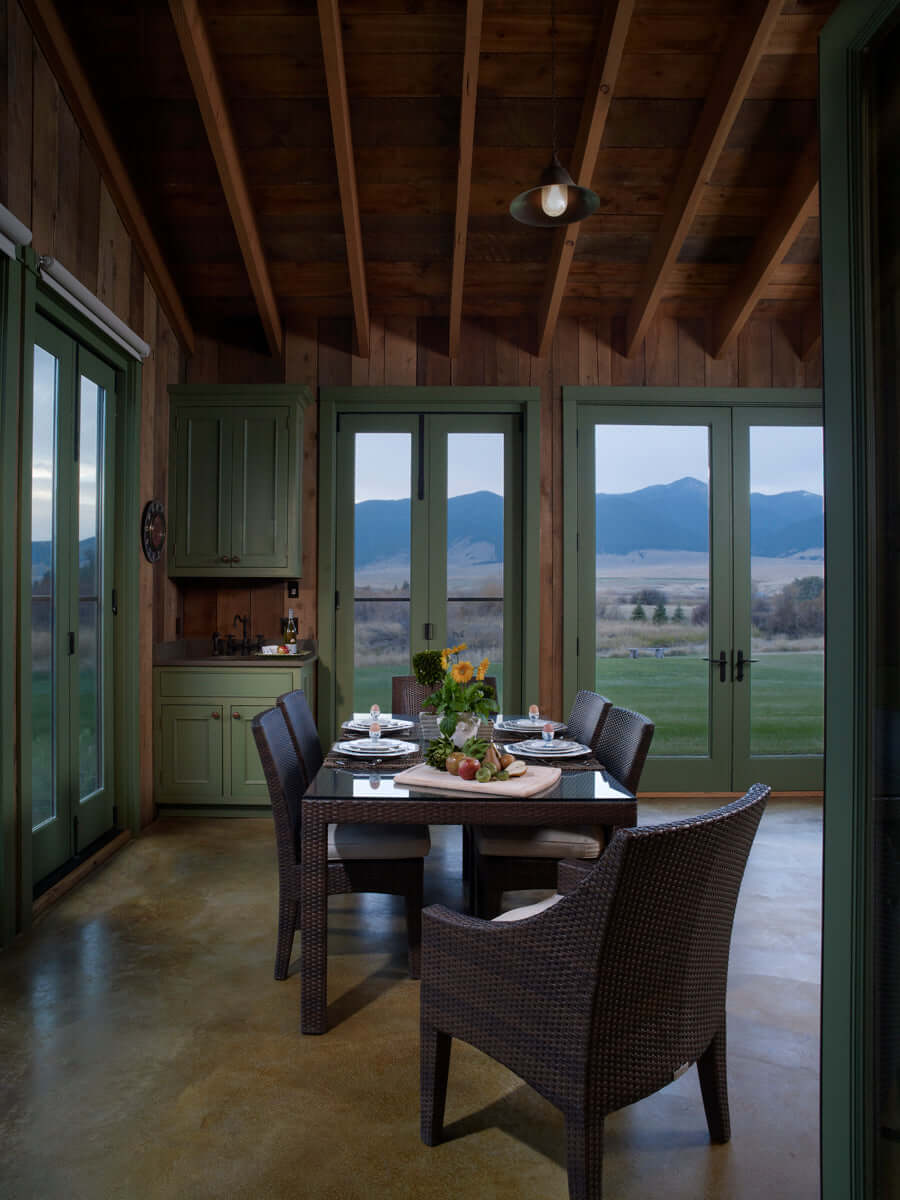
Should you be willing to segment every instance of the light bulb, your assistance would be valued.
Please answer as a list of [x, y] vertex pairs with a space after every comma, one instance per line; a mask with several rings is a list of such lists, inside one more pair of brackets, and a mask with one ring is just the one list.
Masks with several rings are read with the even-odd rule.
[[553, 218], [561, 216], [566, 211], [568, 200], [568, 187], [563, 184], [552, 184], [541, 187], [541, 208], [547, 216]]

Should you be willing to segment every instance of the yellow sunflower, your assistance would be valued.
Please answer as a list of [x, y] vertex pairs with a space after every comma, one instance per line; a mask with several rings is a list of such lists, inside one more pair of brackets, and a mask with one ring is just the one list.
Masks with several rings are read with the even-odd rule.
[[453, 666], [451, 670], [451, 674], [454, 681], [461, 684], [468, 683], [472, 678], [474, 672], [472, 664], [467, 661], [461, 661]]
[[483, 681], [485, 678], [486, 672], [490, 664], [488, 657], [481, 660], [479, 665], [476, 677], [478, 681]]
[[447, 649], [441, 650], [441, 667], [443, 671], [447, 670], [449, 655], [450, 651]]

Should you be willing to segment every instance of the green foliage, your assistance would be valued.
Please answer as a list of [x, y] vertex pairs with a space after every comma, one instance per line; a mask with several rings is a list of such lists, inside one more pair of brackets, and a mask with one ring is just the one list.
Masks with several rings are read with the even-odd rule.
[[488, 748], [488, 741], [474, 737], [467, 740], [464, 744], [463, 751], [466, 755], [476, 758], [480, 761], [486, 753]]
[[[476, 672], [472, 664], [466, 660], [459, 661], [459, 653], [468, 647], [464, 643], [442, 651], [441, 660], [447, 667], [440, 686], [425, 702], [425, 706], [434, 709], [442, 714], [438, 727], [445, 736], [450, 737], [455, 729], [459, 713], [471, 713], [483, 720], [489, 720], [491, 713], [498, 710], [493, 687], [484, 681], [484, 676], [489, 664], [487, 659], [482, 660]], [[457, 662], [450, 661], [455, 657]]]
[[672, 618], [673, 623], [684, 624], [686, 621], [686, 616], [683, 608], [680, 603], [676, 608]]
[[665, 604], [661, 602], [656, 605], [652, 618], [653, 623], [657, 625], [667, 623], [668, 619]]
[[448, 738], [444, 737], [430, 742], [427, 748], [425, 758], [427, 764], [439, 770], [446, 770], [446, 761], [450, 754], [454, 752], [456, 748]]
[[630, 620], [634, 621], [647, 621], [646, 613], [642, 604], [638, 602], [633, 609]]
[[418, 652], [412, 656], [412, 666], [415, 677], [418, 683], [424, 686], [429, 686], [439, 684], [443, 677], [444, 672], [441, 663], [441, 653], [437, 650], [430, 649]]
[[631, 596], [631, 603], [635, 605], [643, 605], [656, 607], [661, 604], [665, 605], [667, 601], [666, 593], [660, 589], [654, 588], [644, 588]]
[[782, 635], [792, 638], [807, 636], [821, 636], [824, 632], [824, 580], [819, 576], [808, 576], [796, 579], [783, 587], [781, 591], [771, 596], [756, 593], [753, 598], [751, 616], [754, 626], [762, 633], [769, 635]]

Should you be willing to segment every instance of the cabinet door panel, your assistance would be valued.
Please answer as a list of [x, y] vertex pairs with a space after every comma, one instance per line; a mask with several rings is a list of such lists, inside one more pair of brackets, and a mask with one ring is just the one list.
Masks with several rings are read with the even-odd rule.
[[252, 731], [252, 719], [259, 713], [271, 707], [274, 702], [261, 700], [254, 703], [240, 704], [230, 704], [229, 709], [230, 739], [230, 782], [224, 802], [268, 804], [268, 791]]
[[221, 798], [223, 781], [223, 706], [219, 704], [202, 704], [184, 705], [162, 704], [160, 712], [161, 720], [160, 787], [163, 800], [179, 800], [185, 803], [206, 802]]
[[211, 567], [226, 568], [231, 563], [231, 491], [227, 484], [226, 472], [230, 471], [232, 447], [231, 424], [227, 418], [201, 406], [193, 407], [185, 406], [178, 412], [175, 429], [176, 508], [173, 565], [198, 568]]
[[288, 569], [288, 487], [287, 478], [290, 429], [290, 410], [285, 406], [260, 407], [234, 414], [233, 451], [232, 535], [232, 554], [242, 568], [263, 567]]

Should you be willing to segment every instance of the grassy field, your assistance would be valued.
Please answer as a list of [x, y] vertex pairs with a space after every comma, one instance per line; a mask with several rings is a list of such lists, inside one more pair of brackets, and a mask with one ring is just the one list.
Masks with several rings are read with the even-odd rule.
[[[632, 708], [653, 718], [657, 726], [653, 744], [654, 754], [701, 754], [706, 751], [709, 665], [698, 657], [682, 656], [659, 659], [644, 655], [638, 659], [604, 657], [597, 660], [596, 688], [620, 706]], [[823, 752], [823, 655], [813, 652], [787, 652], [759, 655], [759, 661], [747, 670], [752, 676], [751, 750], [755, 754], [806, 754]], [[376, 701], [384, 710], [390, 706], [391, 676], [406, 670], [391, 665], [357, 669], [354, 709], [366, 710]]]

